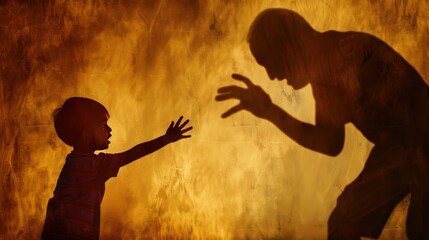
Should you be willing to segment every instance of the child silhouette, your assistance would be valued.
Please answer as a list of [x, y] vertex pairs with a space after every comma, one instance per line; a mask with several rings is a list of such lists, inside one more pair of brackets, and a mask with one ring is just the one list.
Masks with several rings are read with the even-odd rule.
[[68, 156], [58, 179], [53, 198], [48, 202], [46, 219], [42, 234], [42, 239], [99, 239], [100, 217], [100, 206], [105, 190], [105, 183], [109, 178], [117, 176], [119, 168], [159, 149], [168, 144], [192, 136], [183, 135], [193, 127], [184, 128], [190, 120], [182, 121], [182, 115], [176, 123], [172, 121], [165, 134], [153, 140], [139, 144], [125, 152], [114, 154], [100, 153], [94, 155], [94, 151], [107, 149], [110, 142], [111, 130], [107, 123], [109, 116], [107, 109], [99, 103], [91, 99], [79, 97], [73, 97], [66, 100], [64, 104], [53, 112], [54, 125], [58, 137], [66, 144], [74, 148]]

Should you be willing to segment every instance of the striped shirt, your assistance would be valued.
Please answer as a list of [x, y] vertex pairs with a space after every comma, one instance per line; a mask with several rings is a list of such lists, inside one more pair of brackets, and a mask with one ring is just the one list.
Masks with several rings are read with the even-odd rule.
[[105, 182], [112, 177], [116, 177], [120, 167], [120, 162], [117, 154], [107, 154], [101, 153], [97, 155], [87, 155], [71, 153], [67, 156], [65, 164], [58, 179], [54, 193], [54, 197], [50, 199], [48, 203], [46, 219], [42, 234], [42, 239], [99, 239], [100, 217], [100, 207], [105, 189]]

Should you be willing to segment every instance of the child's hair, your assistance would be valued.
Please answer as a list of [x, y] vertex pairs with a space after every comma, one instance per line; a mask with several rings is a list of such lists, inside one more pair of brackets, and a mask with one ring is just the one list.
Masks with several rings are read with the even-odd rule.
[[52, 115], [56, 132], [59, 138], [65, 143], [70, 146], [76, 146], [80, 142], [82, 142], [83, 132], [93, 126], [92, 124], [96, 121], [101, 121], [109, 117], [108, 111], [103, 105], [98, 102], [88, 98], [78, 97], [72, 97], [67, 99], [62, 106], [53, 111]]

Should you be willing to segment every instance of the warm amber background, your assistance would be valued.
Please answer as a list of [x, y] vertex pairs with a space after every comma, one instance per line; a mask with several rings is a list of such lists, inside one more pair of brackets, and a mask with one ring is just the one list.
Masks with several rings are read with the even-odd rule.
[[[236, 102], [219, 103], [214, 101], [217, 88], [233, 83], [229, 75], [235, 71], [247, 75], [269, 92], [275, 102], [301, 120], [314, 122], [314, 101], [309, 87], [301, 91], [294, 91], [283, 82], [269, 81], [262, 67], [258, 66], [250, 54], [245, 40], [248, 27], [258, 12], [269, 7], [284, 7], [297, 11], [317, 30], [361, 31], [370, 33], [384, 40], [407, 59], [425, 79], [429, 79], [429, 5], [428, 1], [376, 0], [227, 1], [190, 1], [120, 0], [100, 1], [68, 0], [48, 1], [0, 1], [0, 136], [0, 239], [37, 239], [44, 220], [47, 201], [51, 196], [65, 156], [70, 150], [55, 135], [49, 114], [69, 96], [83, 96], [93, 98], [106, 106], [112, 116], [109, 122], [113, 130], [112, 144], [108, 152], [118, 152], [163, 134], [170, 121], [182, 114], [191, 119], [194, 127], [192, 138], [173, 144], [122, 169], [117, 178], [108, 181], [102, 208], [101, 234], [103, 239], [181, 239], [326, 239], [326, 223], [339, 193], [361, 170], [372, 145], [351, 125], [347, 127], [345, 149], [338, 157], [332, 158], [302, 148], [282, 134], [271, 124], [243, 112], [223, 121], [219, 115]], [[405, 200], [396, 209], [383, 233], [383, 239], [404, 238], [404, 215], [408, 204]]]

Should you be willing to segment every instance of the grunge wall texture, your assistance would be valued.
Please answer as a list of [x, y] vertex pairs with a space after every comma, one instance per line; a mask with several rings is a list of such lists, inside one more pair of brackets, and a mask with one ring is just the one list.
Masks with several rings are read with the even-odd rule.
[[[414, 66], [425, 80], [429, 80], [429, 5], [428, 1], [386, 0], [338, 1], [334, 0], [270, 1], [266, 0], [254, 1], [198, 1], [110, 0], [102, 1], [64, 0], [50, 1], [17, 0], [0, 2], [0, 239], [31, 239], [39, 237], [44, 219], [47, 201], [51, 196], [66, 154], [71, 150], [56, 137], [50, 114], [69, 96], [83, 96], [93, 98], [106, 106], [111, 116], [109, 123], [113, 130], [109, 152], [123, 151], [138, 143], [164, 134], [169, 122], [182, 114], [193, 122], [192, 138], [167, 147], [121, 169], [118, 177], [108, 181], [102, 207], [101, 239], [110, 239], [244, 239], [326, 239], [327, 220], [341, 191], [361, 170], [372, 145], [351, 125], [347, 126], [345, 148], [338, 157], [328, 157], [301, 147], [285, 136], [270, 123], [243, 112], [224, 120], [219, 117], [232, 103], [214, 102], [217, 88], [234, 83], [230, 76], [234, 71], [246, 75], [269, 92], [274, 102], [302, 120], [314, 123], [314, 103], [310, 87], [295, 92], [283, 82], [269, 81], [264, 69], [255, 63], [245, 40], [249, 24], [259, 12], [269, 7], [289, 8], [301, 14], [316, 30], [361, 31], [375, 35], [390, 45]], [[393, 213], [382, 235], [383, 239], [403, 239], [407, 198]]]

